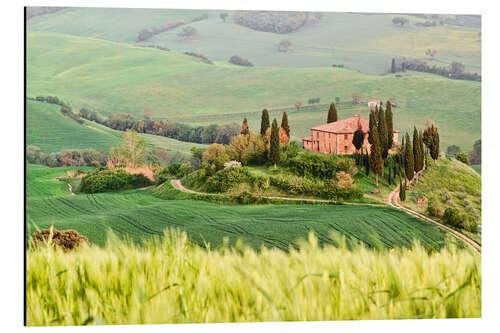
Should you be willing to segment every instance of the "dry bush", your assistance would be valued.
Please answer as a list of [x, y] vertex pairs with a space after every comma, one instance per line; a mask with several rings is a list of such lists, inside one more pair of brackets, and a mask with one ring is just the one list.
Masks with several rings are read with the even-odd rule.
[[45, 244], [49, 244], [60, 248], [64, 251], [69, 251], [74, 249], [84, 244], [89, 244], [88, 238], [84, 236], [74, 230], [58, 230], [54, 228], [50, 228], [37, 231], [32, 234], [31, 243], [34, 246], [40, 246]]

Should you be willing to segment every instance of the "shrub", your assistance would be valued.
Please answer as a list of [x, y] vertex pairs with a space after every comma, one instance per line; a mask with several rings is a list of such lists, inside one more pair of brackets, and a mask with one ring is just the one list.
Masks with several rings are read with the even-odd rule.
[[152, 184], [151, 180], [142, 174], [130, 174], [121, 169], [113, 170], [104, 169], [89, 174], [83, 177], [81, 182], [79, 191], [86, 193], [97, 193], [121, 190], [136, 188], [147, 186]]
[[448, 207], [444, 212], [443, 216], [442, 218], [445, 223], [458, 228], [463, 228], [470, 223], [468, 215], [463, 212], [461, 212], [458, 208]]
[[87, 238], [74, 230], [58, 230], [54, 228], [50, 228], [37, 231], [32, 234], [31, 241], [32, 246], [42, 246], [46, 244], [57, 247], [65, 251], [69, 251], [74, 249], [80, 246], [86, 244], [90, 244]]
[[225, 192], [242, 183], [251, 183], [254, 178], [245, 166], [240, 168], [230, 168], [224, 169], [217, 171], [214, 175], [209, 177], [206, 182], [206, 187], [209, 192]]
[[270, 203], [271, 200], [265, 197], [257, 196], [247, 191], [244, 191], [235, 197], [236, 201], [240, 204], [266, 204]]
[[431, 216], [440, 218], [443, 217], [444, 209], [444, 208], [440, 202], [439, 200], [434, 197], [432, 197], [428, 199], [427, 211]]
[[253, 67], [254, 65], [247, 59], [241, 57], [237, 55], [233, 55], [229, 60], [229, 62], [235, 65], [243, 66], [248, 67]]
[[301, 27], [306, 23], [308, 16], [305, 12], [283, 12], [261, 11], [238, 11], [233, 14], [233, 18], [235, 23], [249, 28], [255, 30], [281, 34], [291, 33], [291, 32], [295, 31]]
[[467, 155], [464, 151], [460, 151], [456, 156], [456, 159], [461, 162], [467, 165], [470, 165], [470, 163], [469, 159]]
[[342, 167], [341, 171], [348, 171], [349, 166], [351, 166], [350, 162], [346, 161], [337, 163], [341, 158], [333, 155], [325, 154], [320, 154], [308, 151], [305, 151], [300, 153], [295, 157], [288, 160], [286, 164], [292, 172], [300, 176], [313, 177], [324, 179], [332, 179], [337, 171]]

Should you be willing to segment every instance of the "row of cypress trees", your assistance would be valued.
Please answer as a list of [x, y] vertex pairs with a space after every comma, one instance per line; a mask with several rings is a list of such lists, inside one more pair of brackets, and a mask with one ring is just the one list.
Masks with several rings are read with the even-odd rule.
[[439, 130], [432, 124], [431, 126], [427, 125], [423, 132], [418, 130], [414, 125], [413, 137], [411, 142], [410, 137], [407, 132], [402, 142], [402, 152], [404, 164], [404, 172], [405, 174], [404, 185], [402, 180], [400, 180], [400, 200], [403, 201], [406, 199], [406, 190], [407, 184], [413, 180], [416, 174], [416, 179], [418, 182], [418, 176], [425, 167], [427, 151], [429, 152], [434, 161], [439, 158]]
[[[271, 127], [271, 129], [269, 155], [269, 161], [274, 164], [275, 169], [276, 165], [280, 161], [280, 127], [284, 130], [289, 139], [290, 137], [290, 128], [287, 114], [288, 113], [284, 112], [282, 117], [281, 126], [279, 127], [278, 126], [276, 118], [274, 118], [271, 126], [270, 125], [269, 111], [265, 108], [262, 112], [260, 132], [261, 136], [265, 136], [268, 129]], [[250, 133], [247, 117], [243, 119], [241, 134], [246, 135]]]

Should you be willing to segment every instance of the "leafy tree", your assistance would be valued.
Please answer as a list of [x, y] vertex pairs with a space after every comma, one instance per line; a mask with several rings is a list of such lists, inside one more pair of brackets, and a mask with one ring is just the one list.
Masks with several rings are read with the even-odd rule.
[[394, 142], [394, 133], [393, 118], [392, 107], [392, 103], [389, 99], [386, 104], [385, 119], [386, 124], [387, 128], [387, 137], [388, 149], [392, 149]]
[[276, 119], [274, 119], [272, 124], [270, 142], [270, 146], [269, 157], [270, 161], [274, 164], [274, 169], [276, 169], [277, 162], [278, 164], [280, 160], [280, 141], [279, 130]]
[[338, 118], [336, 107], [334, 103], [332, 102], [330, 105], [329, 111], [328, 112], [327, 123], [335, 122], [339, 119]]
[[481, 164], [481, 139], [477, 140], [476, 140], [473, 146], [473, 150], [470, 155], [470, 162], [473, 164]]
[[340, 102], [340, 97], [335, 97], [335, 103], [339, 104]]
[[287, 113], [285, 112], [284, 111], [282, 118], [281, 124], [281, 128], [285, 131], [286, 135], [290, 138], [290, 129], [288, 121]]
[[370, 167], [373, 171], [375, 175], [376, 183], [377, 188], [378, 186], [378, 175], [382, 172], [383, 168], [382, 149], [381, 149], [377, 127], [373, 127], [372, 134], [372, 139], [373, 143], [371, 144], [370, 157]]
[[228, 13], [220, 13], [220, 17], [225, 23], [227, 16], [228, 18]]
[[267, 130], [270, 126], [269, 114], [266, 108], [262, 112], [261, 121], [261, 125], [260, 134], [263, 136], [265, 136]]
[[465, 65], [459, 62], [452, 62], [450, 65], [450, 73], [453, 74], [461, 74], [464, 72], [465, 66]]
[[242, 125], [241, 131], [241, 135], [242, 134], [244, 135], [249, 134], [249, 129], [248, 122], [247, 118], [244, 118]]
[[380, 107], [378, 113], [378, 122], [377, 120], [378, 128], [379, 140], [380, 144], [382, 157], [385, 161], [388, 155], [388, 149], [389, 149], [387, 140], [388, 140], [387, 128], [386, 121], [385, 113], [382, 107]]
[[413, 179], [414, 173], [414, 155], [412, 145], [410, 140], [410, 136], [407, 132], [405, 138], [404, 159], [404, 166], [406, 178], [410, 181]]
[[395, 17], [392, 20], [392, 22], [394, 25], [398, 25], [403, 26], [408, 23], [409, 23], [409, 20], [403, 17]]
[[462, 151], [461, 151], [456, 155], [456, 159], [460, 161], [465, 164], [470, 165], [470, 162], [468, 157], [466, 153]]
[[391, 67], [391, 73], [396, 73], [397, 69], [396, 70], [396, 65], [395, 58], [392, 58]]
[[360, 127], [359, 127], [354, 134], [352, 142], [357, 152], [359, 152], [363, 145], [365, 135]]
[[195, 36], [198, 32], [194, 27], [188, 26], [186, 27], [185, 27], [178, 33], [178, 37], [182, 39], [182, 40], [186, 40]]
[[279, 52], [288, 53], [292, 44], [289, 40], [285, 39], [282, 39], [281, 41], [276, 44], [276, 46]]
[[146, 149], [146, 140], [138, 135], [135, 131], [131, 130], [127, 130], [122, 136], [122, 141], [120, 146], [111, 148], [109, 161], [112, 166], [128, 166], [133, 168], [144, 165], [145, 161]]
[[203, 154], [204, 150], [203, 148], [193, 147], [190, 149], [191, 153], [191, 164], [194, 170], [198, 169], [203, 161]]
[[461, 150], [461, 148], [459, 146], [455, 145], [449, 145], [447, 149], [447, 155], [455, 157]]

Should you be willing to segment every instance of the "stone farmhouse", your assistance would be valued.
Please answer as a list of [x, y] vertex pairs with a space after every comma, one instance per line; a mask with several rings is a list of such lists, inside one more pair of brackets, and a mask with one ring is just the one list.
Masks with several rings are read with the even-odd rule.
[[[317, 152], [330, 154], [343, 155], [348, 155], [356, 153], [356, 150], [352, 142], [354, 134], [360, 127], [363, 132], [365, 137], [362, 149], [363, 152], [370, 152], [370, 145], [368, 141], [369, 127], [369, 121], [361, 118], [358, 114], [353, 117], [317, 126], [312, 128], [312, 136], [303, 139], [303, 148]], [[394, 143], [398, 143], [398, 131], [394, 129]], [[395, 153], [395, 149], [391, 149], [389, 153]]]

